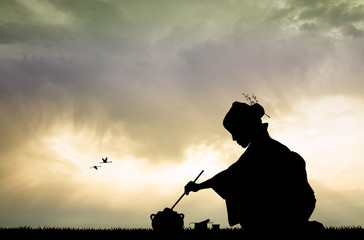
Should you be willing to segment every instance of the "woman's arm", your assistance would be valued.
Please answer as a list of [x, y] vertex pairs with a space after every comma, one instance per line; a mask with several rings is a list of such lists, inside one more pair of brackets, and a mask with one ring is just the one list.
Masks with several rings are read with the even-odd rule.
[[201, 183], [197, 183], [190, 181], [185, 187], [185, 194], [188, 195], [192, 190], [192, 192], [196, 192], [202, 189], [212, 188], [212, 178]]
[[231, 179], [231, 167], [217, 174], [213, 177], [203, 182], [198, 184], [199, 183], [189, 182], [185, 187], [185, 194], [188, 195], [192, 190], [192, 192], [196, 192], [202, 189], [212, 188], [215, 192], [223, 198], [225, 199], [229, 193], [231, 189], [230, 185], [232, 184]]

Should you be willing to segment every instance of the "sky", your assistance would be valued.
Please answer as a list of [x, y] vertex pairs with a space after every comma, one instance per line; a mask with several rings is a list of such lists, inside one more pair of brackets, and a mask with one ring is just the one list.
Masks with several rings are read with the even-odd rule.
[[[0, 6], [0, 227], [32, 226], [37, 227], [150, 228], [151, 222], [150, 215], [173, 205], [183, 192], [184, 185], [204, 170], [198, 182], [206, 180], [228, 167], [245, 151], [234, 142], [222, 125], [222, 120], [234, 101], [246, 102], [243, 94], [255, 95], [269, 116], [261, 119], [269, 124], [268, 130], [271, 136], [305, 158], [308, 178], [317, 198], [316, 208], [310, 219], [322, 222], [326, 226], [364, 226], [364, 159], [363, 155], [364, 127], [364, 7], [363, 1], [297, 0], [220, 1], [216, 0], [179, 1], [169, 0], [112, 1], [108, 0], [1, 0]], [[204, 190], [184, 197], [173, 210], [185, 214], [184, 225], [208, 219], [228, 228], [225, 202], [212, 190]], [[113, 163], [99, 164], [105, 156]], [[102, 165], [98, 170], [92, 169], [93, 165]]]

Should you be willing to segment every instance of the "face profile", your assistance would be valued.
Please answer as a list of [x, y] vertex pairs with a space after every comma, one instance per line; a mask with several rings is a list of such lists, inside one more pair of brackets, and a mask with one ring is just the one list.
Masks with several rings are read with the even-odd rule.
[[223, 121], [224, 127], [229, 131], [232, 136], [232, 139], [244, 148], [246, 148], [252, 140], [257, 129], [262, 123], [261, 117], [265, 115], [264, 109], [262, 106], [256, 103], [252, 105], [249, 105], [245, 103], [238, 102], [234, 102], [232, 106], [226, 115]]
[[232, 136], [232, 140], [236, 142], [238, 144], [244, 148], [246, 148], [249, 144], [251, 140], [251, 133], [247, 130], [244, 131], [244, 129], [236, 129], [234, 130], [230, 130], [231, 136]]

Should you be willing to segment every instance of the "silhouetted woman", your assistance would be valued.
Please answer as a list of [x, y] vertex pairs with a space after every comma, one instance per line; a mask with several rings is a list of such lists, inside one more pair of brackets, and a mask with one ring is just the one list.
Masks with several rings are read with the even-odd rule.
[[304, 226], [308, 221], [315, 207], [316, 200], [314, 192], [308, 183], [304, 159], [298, 154], [292, 151], [284, 145], [270, 137], [267, 131], [268, 123], [262, 123], [261, 118], [265, 113], [263, 107], [258, 104], [250, 105], [235, 101], [223, 120], [223, 125], [231, 134], [233, 139], [246, 150], [238, 160], [228, 168], [205, 182], [199, 183], [189, 182], [185, 187], [186, 195], [191, 191], [195, 192], [202, 189], [211, 188], [219, 194], [226, 202], [229, 223], [231, 226], [239, 224], [245, 229], [249, 230], [270, 229], [295, 229]]

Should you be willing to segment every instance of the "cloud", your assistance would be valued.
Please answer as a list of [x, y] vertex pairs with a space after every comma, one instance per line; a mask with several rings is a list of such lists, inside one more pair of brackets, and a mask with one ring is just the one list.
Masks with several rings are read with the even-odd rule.
[[354, 25], [352, 24], [348, 24], [350, 25], [345, 26], [342, 31], [344, 35], [353, 37], [354, 38], [362, 38], [364, 35], [364, 30], [358, 28]]
[[298, 27], [299, 30], [317, 34], [318, 36], [323, 35], [328, 35], [338, 37], [352, 37], [357, 38], [363, 36], [360, 34], [352, 34], [352, 32], [347, 30], [348, 28], [355, 29], [354, 32], [359, 33], [363, 31], [362, 26], [364, 19], [364, 5], [357, 1], [309, 1], [293, 0], [289, 1], [285, 1], [284, 7], [273, 10], [269, 18], [275, 21], [289, 23], [290, 25]]
[[[23, 106], [16, 114], [10, 109], [5, 113], [18, 119], [17, 127], [35, 129], [29, 122], [42, 121], [43, 130], [61, 119], [73, 121], [77, 126], [95, 128], [100, 137], [107, 131], [126, 134], [133, 142], [140, 142], [134, 153], [155, 159], [176, 158], [191, 143], [202, 141], [210, 134], [228, 137], [221, 126], [221, 120], [233, 101], [238, 100], [243, 92], [255, 92], [266, 105], [270, 113], [288, 111], [289, 105], [287, 99], [291, 99], [321, 91], [322, 86], [330, 86], [327, 95], [343, 90], [338, 76], [350, 76], [344, 89], [356, 92], [360, 83], [360, 71], [353, 62], [363, 61], [357, 43], [343, 43], [347, 50], [339, 53], [330, 37], [315, 38], [303, 35], [282, 37], [280, 26], [270, 25], [266, 28], [261, 22], [246, 29], [248, 16], [257, 19], [259, 15], [251, 13], [244, 17], [235, 12], [228, 18], [225, 11], [232, 10], [233, 5], [225, 5], [218, 15], [221, 21], [216, 21], [206, 9], [199, 9], [206, 15], [205, 20], [188, 20], [182, 25], [182, 13], [176, 7], [168, 6], [178, 13], [168, 25], [161, 20], [172, 17], [167, 12], [145, 25], [143, 14], [147, 7], [143, 5], [140, 9], [108, 2], [91, 2], [90, 8], [82, 9], [82, 5], [60, 2], [54, 4], [62, 16], [71, 16], [72, 24], [67, 26], [64, 33], [61, 27], [37, 24], [35, 20], [27, 25], [14, 24], [14, 29], [8, 29], [8, 43], [18, 44], [22, 50], [10, 52], [2, 58], [2, 86], [3, 102]], [[39, 44], [29, 35], [44, 31], [44, 38], [39, 34]], [[210, 31], [198, 33], [212, 20]], [[353, 53], [350, 61], [341, 61], [342, 57], [349, 56], [348, 52]], [[54, 34], [47, 35], [49, 29], [56, 29]], [[283, 87], [290, 90], [277, 95]], [[189, 14], [196, 15], [198, 11], [194, 8]], [[67, 31], [76, 35], [69, 39]], [[220, 102], [211, 103], [211, 99], [220, 99]], [[238, 9], [255, 7], [242, 5]], [[190, 27], [197, 23], [197, 31]], [[27, 31], [23, 32], [19, 30], [22, 25]], [[332, 63], [336, 64], [336, 69], [331, 68]], [[114, 126], [120, 124], [122, 131]], [[34, 119], [23, 124], [26, 119]], [[206, 36], [215, 37], [209, 40]], [[16, 36], [20, 32], [25, 35]], [[221, 30], [221, 26], [228, 26]]]

